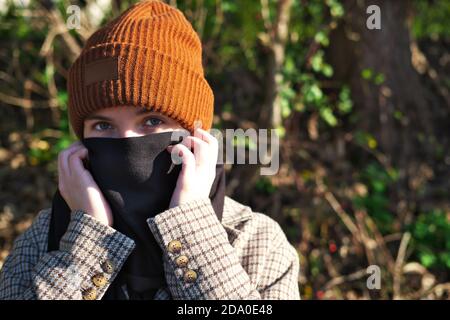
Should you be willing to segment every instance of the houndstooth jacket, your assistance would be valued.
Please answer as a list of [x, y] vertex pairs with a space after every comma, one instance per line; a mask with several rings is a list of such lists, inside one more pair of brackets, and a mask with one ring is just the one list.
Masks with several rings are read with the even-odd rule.
[[[163, 250], [163, 260], [167, 285], [159, 289], [153, 299], [157, 300], [178, 299], [275, 299], [300, 300], [298, 283], [299, 257], [294, 247], [289, 244], [279, 224], [266, 215], [254, 211], [226, 196], [222, 220], [218, 219], [208, 198], [189, 202], [165, 211], [147, 220], [150, 229]], [[60, 250], [47, 252], [47, 241], [51, 209], [45, 209], [40, 211], [30, 228], [16, 239], [11, 253], [6, 259], [0, 274], [0, 299], [101, 299], [135, 245], [132, 239], [79, 210], [72, 211], [70, 224], [60, 243]]]

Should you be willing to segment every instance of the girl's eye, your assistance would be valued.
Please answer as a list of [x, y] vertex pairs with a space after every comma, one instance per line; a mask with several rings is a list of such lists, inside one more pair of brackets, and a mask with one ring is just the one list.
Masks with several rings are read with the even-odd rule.
[[95, 130], [100, 131], [104, 131], [110, 129], [112, 127], [109, 123], [105, 122], [99, 122], [94, 126]]
[[156, 126], [164, 122], [160, 119], [153, 117], [150, 118], [148, 118], [145, 122], [146, 125], [151, 126]]

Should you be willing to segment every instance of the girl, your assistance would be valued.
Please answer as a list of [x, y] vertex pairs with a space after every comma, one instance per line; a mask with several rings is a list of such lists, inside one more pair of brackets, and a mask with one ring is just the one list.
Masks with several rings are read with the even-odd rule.
[[[279, 225], [273, 220], [225, 196], [223, 166], [217, 164], [219, 142], [208, 132], [212, 123], [214, 96], [204, 77], [201, 56], [201, 42], [192, 27], [180, 11], [158, 1], [145, 1], [136, 4], [90, 37], [80, 55], [69, 71], [68, 83], [70, 123], [79, 140], [58, 156], [58, 188], [51, 207], [40, 212], [30, 228], [18, 238], [0, 273], [0, 299], [299, 299], [298, 276], [299, 264], [297, 252], [288, 242]], [[174, 133], [180, 133], [183, 140], [174, 139]], [[171, 164], [178, 157], [182, 165]]]

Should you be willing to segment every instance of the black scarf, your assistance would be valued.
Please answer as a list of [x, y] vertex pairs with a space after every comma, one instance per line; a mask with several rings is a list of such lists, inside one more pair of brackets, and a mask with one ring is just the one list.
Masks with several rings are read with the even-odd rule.
[[[163, 264], [162, 251], [152, 234], [147, 224], [146, 220], [168, 209], [170, 201], [181, 168], [178, 164], [168, 173], [172, 161], [165, 147], [178, 143], [171, 141], [172, 135], [171, 131], [143, 136], [127, 138], [90, 138], [82, 139], [82, 143], [88, 149], [89, 159], [85, 167], [90, 171], [103, 194], [110, 205], [113, 216], [113, 228], [135, 240], [136, 246], [121, 269], [119, 273], [104, 295], [102, 299], [152, 299], [157, 290], [166, 285]], [[52, 202], [52, 213], [48, 241], [48, 251], [58, 250], [60, 240], [67, 229], [70, 219], [70, 209], [57, 189]], [[216, 164], [216, 176], [209, 196], [216, 214], [221, 222], [223, 210], [225, 191], [225, 174], [223, 165]]]

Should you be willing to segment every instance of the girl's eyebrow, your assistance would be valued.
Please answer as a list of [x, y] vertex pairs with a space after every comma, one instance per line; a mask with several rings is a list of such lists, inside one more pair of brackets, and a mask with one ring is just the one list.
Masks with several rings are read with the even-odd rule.
[[99, 115], [90, 115], [85, 118], [85, 120], [99, 120], [108, 121], [112, 121], [112, 119], [108, 117]]
[[140, 115], [145, 114], [156, 113], [153, 111], [145, 108], [142, 108], [138, 109], [135, 113], [135, 115]]
[[151, 115], [161, 117], [164, 119], [168, 118], [164, 115], [158, 112], [154, 111], [150, 109], [144, 108], [140, 108], [142, 109], [138, 109], [135, 113], [136, 116], [147, 115]]

